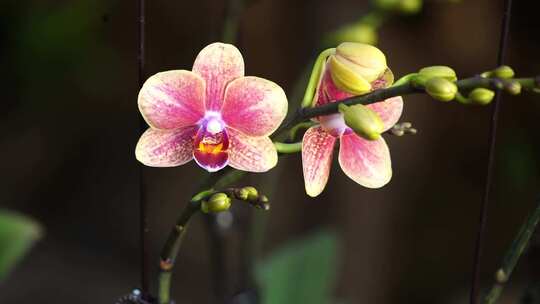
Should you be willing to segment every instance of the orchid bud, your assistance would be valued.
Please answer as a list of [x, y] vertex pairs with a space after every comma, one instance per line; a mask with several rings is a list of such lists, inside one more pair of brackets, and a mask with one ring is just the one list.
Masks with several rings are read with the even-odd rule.
[[493, 100], [495, 93], [491, 90], [484, 88], [476, 88], [470, 92], [468, 97], [471, 102], [475, 104], [482, 105], [486, 105], [490, 103]]
[[504, 85], [504, 89], [507, 90], [505, 91], [512, 95], [517, 95], [521, 93], [521, 91], [522, 87], [520, 83], [516, 81], [510, 81]]
[[457, 87], [455, 83], [448, 80], [444, 78], [439, 77], [435, 77], [430, 79], [426, 82], [425, 87], [426, 92], [436, 100], [445, 101], [449, 101], [454, 99], [456, 95], [457, 91]]
[[422, 0], [402, 0], [398, 1], [400, 2], [398, 6], [399, 11], [404, 14], [413, 14], [417, 13], [421, 10], [422, 6]]
[[[388, 82], [393, 81], [393, 77], [390, 78], [387, 72], [387, 68], [385, 55], [381, 51], [375, 47], [367, 44], [346, 42], [339, 45], [336, 49], [335, 54], [331, 55], [328, 61], [331, 76], [333, 81], [338, 88], [346, 92], [357, 95], [365, 94], [372, 90], [372, 83], [381, 81]], [[378, 87], [381, 84], [377, 83]]]
[[376, 31], [375, 27], [362, 21], [349, 24], [344, 26], [331, 35], [330, 40], [335, 43], [335, 42], [339, 43], [347, 41], [348, 42], [364, 43], [369, 44], [376, 44], [378, 39], [377, 31]]
[[502, 66], [501, 66], [492, 71], [492, 76], [495, 77], [504, 79], [508, 79], [514, 77], [514, 72], [512, 68], [508, 66], [504, 65]]
[[251, 186], [246, 186], [248, 187], [243, 187], [241, 190], [246, 192], [247, 193], [246, 200], [248, 200], [253, 201], [258, 199], [259, 195], [257, 189]]
[[231, 205], [231, 199], [224, 193], [217, 193], [212, 195], [208, 201], [204, 200], [201, 204], [201, 210], [205, 213], [215, 213], [225, 211], [229, 209]]
[[417, 75], [414, 80], [415, 83], [419, 85], [424, 85], [430, 79], [436, 77], [444, 78], [450, 81], [456, 81], [457, 77], [455, 71], [451, 68], [447, 66], [431, 66], [420, 69]]
[[364, 138], [368, 140], [376, 140], [380, 138], [381, 134], [384, 130], [384, 125], [379, 115], [372, 110], [365, 106], [360, 104], [351, 106], [348, 106], [342, 103], [340, 103], [338, 107], [340, 112], [343, 114], [344, 120], [347, 126], [351, 128], [355, 133]]
[[374, 0], [374, 4], [380, 9], [385, 10], [397, 12], [407, 14], [413, 14], [419, 12], [421, 8], [423, 0]]

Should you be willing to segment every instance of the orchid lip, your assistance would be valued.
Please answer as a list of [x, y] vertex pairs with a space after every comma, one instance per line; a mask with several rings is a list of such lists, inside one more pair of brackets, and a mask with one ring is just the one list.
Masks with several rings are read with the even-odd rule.
[[345, 123], [343, 116], [343, 114], [339, 113], [335, 114], [334, 114], [321, 117], [319, 119], [320, 124], [323, 129], [328, 133], [335, 137], [339, 137], [342, 135], [349, 129]]
[[223, 121], [219, 112], [207, 111], [205, 114], [204, 118], [199, 121], [200, 128], [195, 137], [194, 145], [195, 147], [194, 153], [194, 158], [198, 165], [210, 172], [215, 172], [225, 167], [228, 163], [229, 138]]

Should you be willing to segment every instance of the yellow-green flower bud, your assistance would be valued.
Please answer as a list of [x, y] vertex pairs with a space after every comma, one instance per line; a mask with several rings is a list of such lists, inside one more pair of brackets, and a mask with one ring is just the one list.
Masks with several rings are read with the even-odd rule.
[[455, 83], [448, 80], [444, 78], [439, 77], [435, 77], [430, 79], [426, 82], [425, 87], [426, 92], [436, 100], [445, 101], [449, 101], [454, 99], [456, 95], [457, 91], [457, 87]]
[[411, 14], [419, 12], [421, 8], [423, 0], [373, 0], [374, 3], [379, 9], [392, 11], [407, 14]]
[[415, 84], [424, 85], [430, 78], [438, 77], [446, 79], [450, 81], [457, 81], [457, 76], [454, 70], [447, 66], [431, 66], [420, 69], [418, 73], [414, 80]]
[[512, 95], [517, 95], [521, 93], [521, 91], [522, 87], [520, 83], [516, 81], [510, 81], [504, 85], [504, 89], [507, 90], [505, 91]]
[[398, 8], [401, 13], [408, 14], [413, 14], [417, 13], [421, 10], [423, 2], [422, 0], [400, 0], [399, 3]]
[[380, 138], [381, 134], [384, 130], [384, 125], [379, 115], [372, 110], [365, 106], [360, 104], [351, 106], [348, 106], [342, 103], [338, 105], [339, 111], [343, 114], [346, 125], [352, 129], [355, 133], [364, 138], [370, 140], [376, 140]]
[[252, 200], [257, 200], [259, 195], [257, 189], [251, 186], [246, 186], [248, 187], [243, 187], [242, 190], [246, 191], [247, 195], [246, 199], [249, 200], [254, 201]]
[[371, 83], [377, 80], [384, 75], [388, 68], [387, 68], [385, 55], [377, 48], [367, 44], [346, 42], [341, 44], [336, 48], [336, 52], [329, 58], [328, 63], [332, 79], [336, 86], [340, 89], [349, 93], [357, 95], [368, 93], [372, 88]]
[[369, 44], [376, 44], [378, 39], [377, 32], [373, 26], [362, 21], [346, 25], [338, 30], [329, 37], [331, 44], [335, 44], [345, 42], [353, 42]]
[[484, 88], [478, 88], [474, 89], [470, 92], [468, 97], [470, 101], [471, 102], [475, 104], [482, 105], [486, 105], [490, 103], [493, 100], [495, 93], [491, 90]]
[[206, 200], [201, 203], [201, 210], [205, 213], [215, 213], [225, 211], [229, 209], [231, 205], [231, 199], [224, 193], [216, 193], [211, 196], [209, 200], [206, 201]]
[[502, 66], [501, 66], [492, 71], [492, 76], [494, 77], [506, 79], [514, 77], [515, 74], [512, 68], [508, 66], [504, 65]]

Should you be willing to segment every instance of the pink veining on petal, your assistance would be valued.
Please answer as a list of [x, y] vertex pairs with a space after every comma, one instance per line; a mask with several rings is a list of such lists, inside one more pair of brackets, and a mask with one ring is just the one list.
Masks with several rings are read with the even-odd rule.
[[216, 120], [210, 119], [212, 120], [206, 121], [202, 124], [195, 137], [194, 144], [194, 150], [193, 155], [197, 164], [208, 171], [213, 172], [217, 171], [223, 168], [228, 164], [229, 156], [229, 136], [225, 129], [217, 130], [212, 130]]
[[254, 137], [246, 135], [239, 131], [231, 128], [227, 128], [227, 131], [230, 137], [230, 144], [229, 165], [234, 168], [240, 170], [252, 172], [265, 172], [276, 166], [278, 159], [278, 155], [273, 143], [270, 138], [265, 136], [261, 137]]
[[314, 197], [319, 195], [324, 189], [327, 183], [329, 177], [333, 154], [336, 138], [326, 132], [318, 125], [307, 130], [303, 137], [302, 150], [302, 162], [306, 193], [310, 196]]
[[139, 109], [148, 124], [152, 127], [158, 129], [174, 129], [193, 125], [203, 116], [204, 110], [204, 104], [205, 84], [203, 79], [198, 75], [190, 71], [180, 70], [173, 70], [155, 74], [148, 79], [144, 84], [139, 93], [138, 100]]
[[225, 99], [221, 112], [224, 122], [233, 128], [242, 132], [247, 135], [256, 137], [267, 136], [274, 132], [286, 116], [287, 110], [287, 98], [282, 88], [276, 84], [268, 80], [252, 76], [239, 78], [231, 82], [227, 87], [225, 93]]
[[383, 138], [373, 141], [366, 140], [353, 133], [341, 137], [339, 156], [339, 162], [346, 175], [362, 186], [370, 188], [380, 188], [390, 181], [392, 174], [390, 154], [388, 147]]
[[183, 128], [174, 130], [158, 130], [150, 128], [143, 133], [137, 144], [135, 152], [137, 160], [148, 166], [157, 167], [170, 167], [182, 165], [190, 161], [193, 156], [193, 140], [198, 127], [193, 126]]
[[368, 107], [377, 113], [382, 120], [384, 124], [384, 131], [389, 129], [396, 124], [401, 116], [403, 109], [403, 100], [401, 96], [396, 96], [398, 97], [393, 97], [385, 100], [381, 102], [374, 103], [366, 106]]
[[244, 63], [243, 58], [239, 50], [234, 46], [230, 44], [218, 43], [212, 43], [201, 50], [196, 59], [193, 66], [193, 71], [206, 80], [206, 110], [216, 111], [220, 110], [223, 102], [224, 92], [225, 88], [229, 82], [244, 75]]

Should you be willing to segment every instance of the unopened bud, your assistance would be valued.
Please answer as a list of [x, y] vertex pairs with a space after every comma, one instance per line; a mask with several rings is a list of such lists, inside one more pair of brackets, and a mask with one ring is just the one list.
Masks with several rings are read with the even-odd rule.
[[348, 106], [342, 103], [338, 106], [340, 111], [344, 116], [344, 120], [347, 126], [351, 128], [355, 133], [364, 138], [368, 140], [376, 140], [380, 138], [381, 134], [384, 130], [384, 125], [379, 115], [372, 110], [365, 106], [360, 104], [351, 106]]
[[346, 92], [357, 95], [368, 93], [372, 88], [371, 83], [377, 81], [386, 81], [385, 74], [387, 68], [385, 55], [377, 48], [367, 44], [346, 42], [339, 45], [336, 49], [336, 53], [330, 56], [328, 63], [332, 79], [336, 86], [340, 89]]
[[339, 29], [334, 33], [332, 34], [330, 39], [333, 43], [352, 42], [370, 44], [376, 44], [378, 39], [377, 32], [373, 26], [364, 22], [354, 22], [356, 23], [349, 24]]
[[211, 196], [210, 199], [201, 203], [201, 210], [205, 213], [215, 213], [225, 211], [229, 209], [231, 205], [231, 199], [224, 193], [216, 193]]
[[517, 95], [521, 93], [521, 91], [522, 87], [520, 83], [516, 81], [510, 81], [504, 85], [504, 87], [505, 91], [512, 95]]
[[373, 0], [374, 4], [380, 9], [385, 10], [401, 13], [407, 14], [411, 14], [419, 12], [421, 8], [423, 0]]
[[492, 75], [493, 77], [506, 79], [514, 77], [515, 74], [512, 68], [508, 66], [504, 65], [502, 66], [501, 66], [492, 71]]
[[495, 93], [491, 90], [484, 88], [476, 88], [470, 92], [469, 97], [470, 102], [480, 105], [486, 105], [490, 103], [493, 100]]
[[444, 78], [439, 77], [435, 77], [430, 79], [426, 82], [425, 87], [426, 92], [436, 100], [445, 101], [449, 101], [454, 99], [456, 95], [457, 91], [457, 87], [455, 83], [448, 80]]
[[442, 78], [451, 81], [457, 81], [457, 76], [454, 70], [447, 66], [431, 66], [429, 67], [422, 68], [414, 79], [415, 84], [424, 85], [429, 79], [437, 77]]
[[241, 189], [247, 192], [247, 196], [246, 199], [249, 200], [254, 201], [252, 200], [257, 200], [259, 196], [257, 189], [251, 186], [246, 186], [248, 187], [244, 187]]
[[399, 2], [398, 9], [401, 13], [406, 14], [413, 14], [417, 13], [421, 10], [422, 6], [422, 0], [400, 0]]
[[495, 279], [497, 283], [502, 284], [506, 283], [508, 280], [508, 276], [504, 270], [502, 269], [498, 269], [495, 274]]

